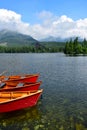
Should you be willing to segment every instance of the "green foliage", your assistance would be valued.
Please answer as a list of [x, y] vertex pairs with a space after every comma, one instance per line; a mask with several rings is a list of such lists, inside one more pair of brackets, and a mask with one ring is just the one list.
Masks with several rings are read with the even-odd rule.
[[24, 53], [28, 53], [32, 52], [34, 53], [49, 52], [61, 52], [62, 50], [62, 53], [64, 49], [65, 43], [61, 42], [40, 42], [28, 35], [25, 35], [17, 32], [6, 30], [1, 30], [0, 33], [0, 53], [22, 53], [20, 52]]
[[4, 45], [5, 43], [7, 47], [8, 46], [11, 47], [22, 46], [26, 46], [35, 45], [38, 41], [30, 36], [28, 35], [22, 34], [17, 32], [5, 30], [1, 30], [0, 33], [0, 44]]
[[40, 44], [46, 47], [54, 47], [52, 46], [59, 47], [64, 47], [65, 46], [65, 42], [40, 42]]
[[17, 47], [19, 46], [14, 47], [10, 47], [0, 46], [0, 53], [39, 53], [52, 52], [59, 52], [63, 51], [63, 48], [60, 48], [56, 47], [58, 48], [54, 47], [48, 48], [49, 47], [37, 46], [39, 47], [33, 46], [25, 46]]
[[74, 55], [84, 54], [85, 56], [87, 53], [87, 42], [85, 38], [81, 43], [78, 41], [78, 37], [77, 36], [74, 40], [73, 42], [72, 39], [68, 42], [67, 41], [65, 45], [64, 52], [65, 54]]

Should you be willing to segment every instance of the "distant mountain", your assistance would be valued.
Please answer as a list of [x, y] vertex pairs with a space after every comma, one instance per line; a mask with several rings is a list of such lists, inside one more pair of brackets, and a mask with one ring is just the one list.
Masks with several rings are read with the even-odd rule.
[[1, 30], [3, 31], [0, 31], [0, 45], [9, 46], [24, 46], [35, 45], [39, 42], [30, 36], [28, 35], [27, 35], [12, 31], [5, 30]]
[[66, 42], [67, 40], [67, 38], [56, 37], [50, 36], [49, 37], [42, 39], [39, 41], [46, 42], [54, 42], [52, 41], [57, 42]]
[[[77, 37], [72, 37], [66, 38], [56, 37], [50, 36], [48, 37], [40, 40], [38, 41], [45, 42], [65, 42], [70, 40], [71, 38], [73, 40]], [[81, 39], [79, 36], [78, 39], [79, 41], [83, 41], [82, 40], [84, 39]]]

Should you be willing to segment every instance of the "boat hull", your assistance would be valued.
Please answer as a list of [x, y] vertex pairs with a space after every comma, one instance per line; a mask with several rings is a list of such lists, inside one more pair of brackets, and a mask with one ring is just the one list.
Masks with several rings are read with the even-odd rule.
[[22, 77], [27, 77], [36, 75], [40, 75], [38, 74], [21, 74], [17, 75], [8, 75], [10, 76], [2, 75], [1, 74], [0, 79], [3, 80], [7, 78], [7, 79], [12, 80], [18, 79]]
[[28, 84], [24, 84], [23, 87], [20, 83], [16, 86], [6, 85], [2, 88], [1, 87], [0, 92], [5, 91], [27, 91], [38, 90], [40, 86], [42, 83], [42, 81], [39, 81], [39, 82]]
[[17, 79], [12, 79], [2, 80], [3, 82], [8, 83], [17, 83], [22, 82], [27, 83], [25, 82], [31, 83], [35, 83], [37, 80], [39, 76], [39, 74], [35, 74], [37, 75], [30, 75], [25, 77], [15, 78]]
[[13, 111], [23, 109], [29, 107], [35, 106], [37, 103], [41, 95], [43, 90], [39, 90], [36, 92], [31, 94], [31, 95], [20, 97], [22, 98], [10, 99], [6, 102], [6, 101], [1, 103], [0, 101], [0, 113], [10, 112]]

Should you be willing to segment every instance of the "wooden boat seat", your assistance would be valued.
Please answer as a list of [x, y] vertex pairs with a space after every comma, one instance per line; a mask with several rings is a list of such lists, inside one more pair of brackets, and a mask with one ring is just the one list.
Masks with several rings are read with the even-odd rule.
[[0, 93], [0, 98], [6, 98], [10, 97], [10, 93]]
[[19, 92], [15, 93], [17, 92], [5, 92], [7, 93], [4, 92], [2, 93], [0, 93], [0, 98], [8, 99], [12, 99], [17, 98], [23, 96], [29, 95], [31, 93], [29, 92], [25, 92], [21, 93], [23, 92], [17, 93]]

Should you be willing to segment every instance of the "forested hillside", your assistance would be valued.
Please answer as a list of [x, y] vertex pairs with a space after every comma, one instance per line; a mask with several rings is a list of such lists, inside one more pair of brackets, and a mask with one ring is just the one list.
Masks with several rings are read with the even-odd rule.
[[16, 53], [24, 52], [22, 53], [36, 52], [34, 53], [39, 52], [61, 52], [61, 51], [63, 52], [65, 44], [66, 43], [60, 42], [40, 42], [30, 36], [22, 34], [17, 32], [5, 30], [1, 30], [3, 31], [0, 31], [0, 53], [15, 53], [18, 52]]

